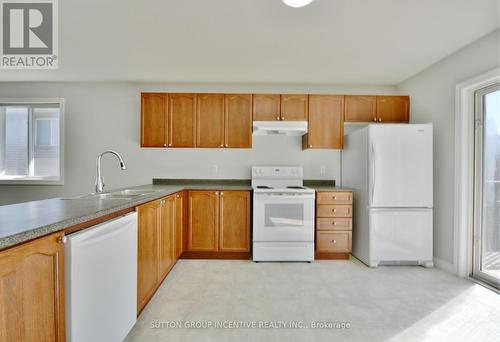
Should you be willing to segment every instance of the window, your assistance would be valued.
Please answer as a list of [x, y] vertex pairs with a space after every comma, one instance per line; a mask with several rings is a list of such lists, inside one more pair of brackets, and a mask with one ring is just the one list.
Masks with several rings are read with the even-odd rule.
[[38, 184], [63, 184], [63, 128], [63, 100], [47, 101], [0, 101], [0, 182], [23, 184], [27, 183]]

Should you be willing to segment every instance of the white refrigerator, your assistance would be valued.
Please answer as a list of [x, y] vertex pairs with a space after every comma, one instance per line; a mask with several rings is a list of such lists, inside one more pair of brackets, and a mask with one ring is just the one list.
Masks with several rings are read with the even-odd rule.
[[418, 264], [427, 267], [433, 267], [433, 141], [432, 124], [374, 124], [348, 133], [345, 137], [345, 145], [342, 154], [342, 186], [352, 188], [354, 192], [353, 239], [353, 255], [370, 267], [376, 267], [380, 264]]

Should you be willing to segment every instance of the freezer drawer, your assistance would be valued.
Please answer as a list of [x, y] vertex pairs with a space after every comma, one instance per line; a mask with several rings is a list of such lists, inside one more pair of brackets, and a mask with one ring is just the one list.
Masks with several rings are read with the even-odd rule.
[[392, 262], [403, 261], [413, 261], [423, 263], [428, 263], [433, 261], [433, 213], [432, 209], [370, 209], [370, 228], [369, 232], [370, 236], [370, 266], [376, 266], [380, 262], [388, 261]]

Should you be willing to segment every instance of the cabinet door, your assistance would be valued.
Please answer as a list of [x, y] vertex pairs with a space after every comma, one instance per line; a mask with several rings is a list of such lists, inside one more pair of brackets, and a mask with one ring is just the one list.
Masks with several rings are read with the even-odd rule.
[[141, 147], [167, 147], [167, 135], [168, 131], [167, 126], [167, 108], [168, 98], [167, 94], [155, 93], [143, 93], [141, 96]]
[[217, 251], [218, 249], [219, 206], [219, 196], [218, 192], [210, 191], [188, 191], [188, 203], [189, 207], [188, 212], [188, 251]]
[[252, 148], [252, 95], [248, 94], [225, 94], [225, 147], [234, 148]]
[[175, 255], [176, 259], [180, 258], [183, 252], [183, 236], [184, 232], [183, 230], [184, 210], [184, 197], [182, 192], [175, 195]]
[[401, 122], [405, 123], [409, 122], [409, 96], [377, 96], [377, 121], [382, 123]]
[[56, 233], [0, 252], [0, 341], [65, 341], [64, 294], [64, 249], [62, 244], [57, 242], [62, 233]]
[[224, 147], [224, 94], [197, 94], [196, 137], [196, 147]]
[[196, 109], [196, 94], [169, 94], [169, 147], [194, 147], [196, 142], [195, 135], [195, 123], [196, 117], [195, 113]]
[[305, 148], [341, 149], [343, 146], [343, 141], [344, 125], [343, 120], [344, 100], [344, 96], [322, 95], [309, 95], [309, 109], [308, 132], [306, 139], [307, 140]]
[[175, 226], [175, 196], [173, 195], [161, 200], [160, 205], [160, 211], [159, 240], [159, 281], [161, 281], [168, 273], [173, 266], [175, 262], [174, 250], [176, 245], [174, 236]]
[[253, 121], [271, 121], [280, 120], [280, 95], [260, 94], [254, 94], [253, 97]]
[[224, 251], [245, 252], [249, 251], [250, 231], [250, 193], [247, 191], [224, 191], [220, 193], [220, 219], [219, 242], [219, 250]]
[[158, 230], [160, 217], [159, 213], [160, 209], [160, 201], [153, 201], [137, 207], [138, 219], [138, 289], [137, 293], [138, 309], [139, 313], [142, 309], [154, 292], [159, 279], [158, 268]]
[[345, 96], [345, 122], [372, 122], [376, 121], [377, 114], [376, 113], [376, 96]]
[[292, 121], [306, 121], [308, 117], [308, 95], [281, 95], [281, 120]]

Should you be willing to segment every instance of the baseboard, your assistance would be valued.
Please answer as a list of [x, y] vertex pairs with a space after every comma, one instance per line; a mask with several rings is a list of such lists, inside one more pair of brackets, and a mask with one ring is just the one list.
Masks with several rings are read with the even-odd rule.
[[454, 265], [454, 264], [439, 258], [435, 257], [434, 257], [433, 261], [436, 268], [440, 269], [444, 271], [452, 274], [456, 274], [456, 269]]
[[180, 258], [183, 259], [229, 259], [250, 260], [250, 252], [218, 252], [184, 251]]

